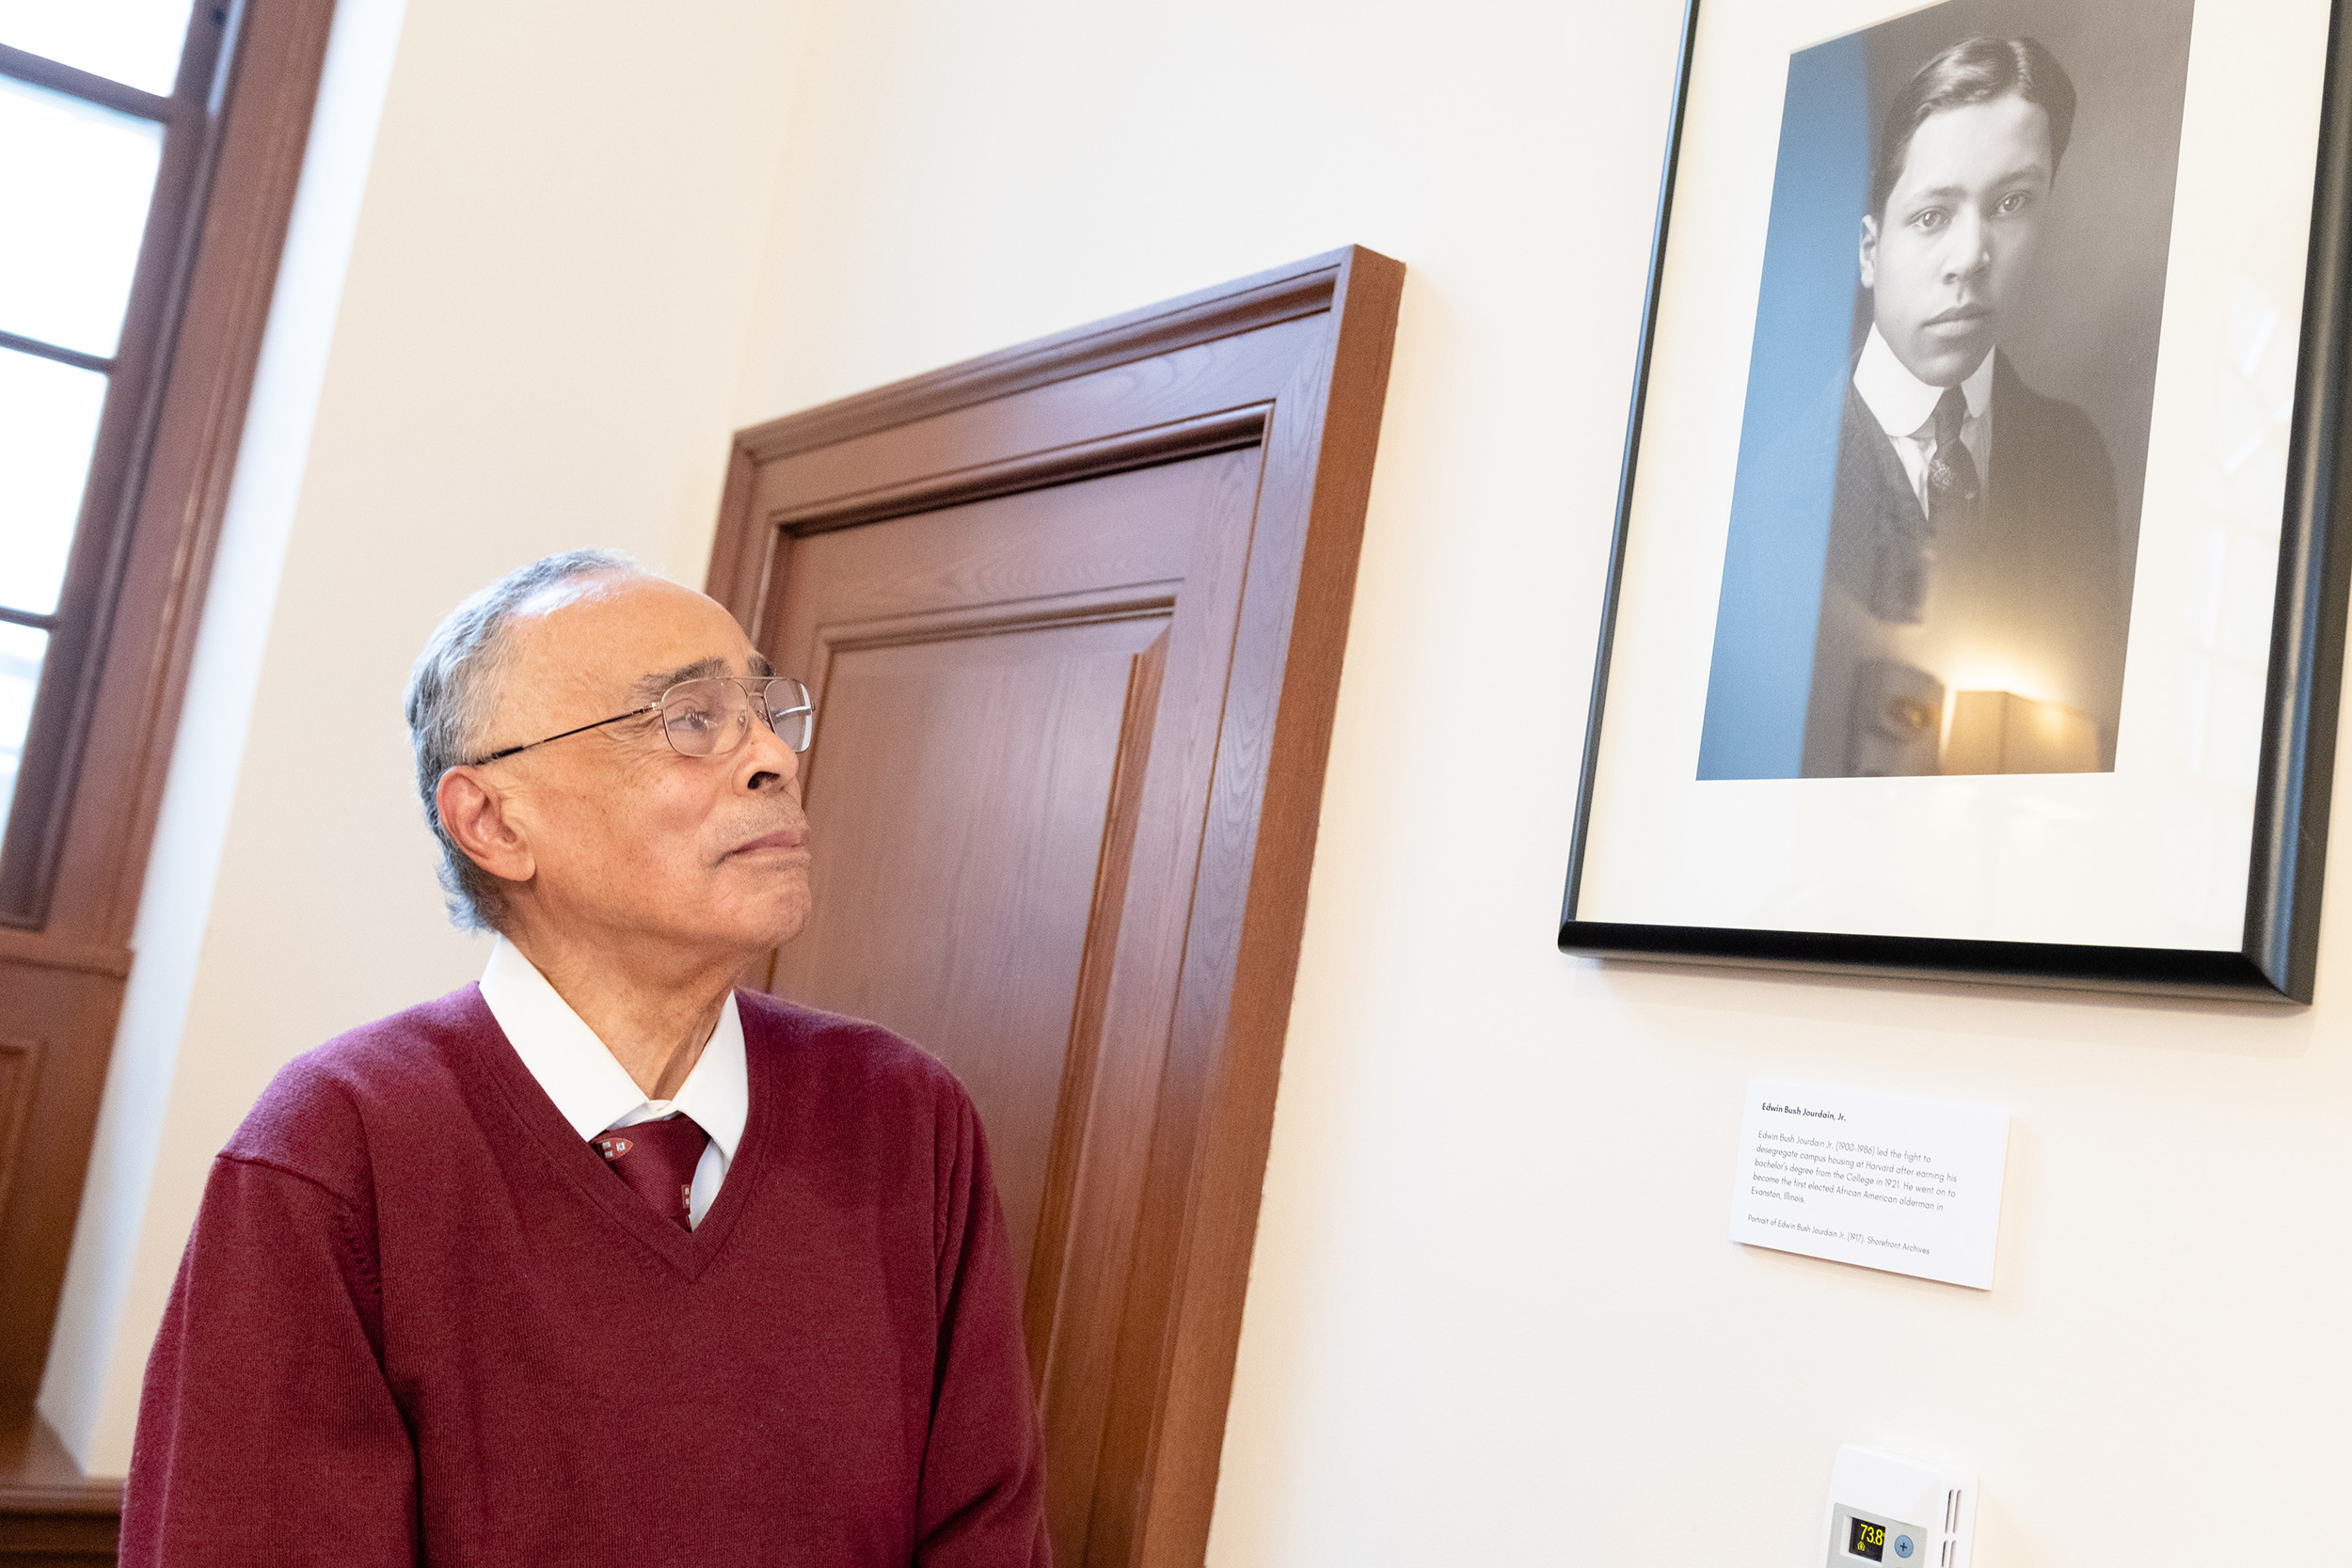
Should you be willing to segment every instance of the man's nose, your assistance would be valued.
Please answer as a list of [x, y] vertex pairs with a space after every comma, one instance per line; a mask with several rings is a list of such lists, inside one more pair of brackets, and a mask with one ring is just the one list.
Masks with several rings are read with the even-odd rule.
[[798, 777], [798, 755], [764, 719], [755, 717], [750, 720], [750, 730], [738, 759], [739, 779], [746, 789], [783, 788]]
[[1964, 211], [1955, 217], [1947, 237], [1944, 259], [1947, 277], [1966, 277], [1985, 269], [1991, 262], [1990, 228], [1976, 213]]

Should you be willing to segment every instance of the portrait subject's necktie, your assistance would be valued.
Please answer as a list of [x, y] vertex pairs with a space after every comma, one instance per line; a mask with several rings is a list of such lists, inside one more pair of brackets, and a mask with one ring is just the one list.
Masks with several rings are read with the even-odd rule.
[[613, 1171], [657, 1212], [691, 1230], [691, 1181], [709, 1137], [707, 1132], [682, 1113], [668, 1118], [610, 1129], [589, 1140]]
[[1933, 420], [1934, 451], [1928, 467], [1929, 518], [1931, 530], [1939, 535], [1963, 521], [1979, 497], [1979, 480], [1973, 457], [1962, 438], [1962, 429], [1967, 415], [1966, 400], [1961, 387], [1947, 388], [1935, 406]]

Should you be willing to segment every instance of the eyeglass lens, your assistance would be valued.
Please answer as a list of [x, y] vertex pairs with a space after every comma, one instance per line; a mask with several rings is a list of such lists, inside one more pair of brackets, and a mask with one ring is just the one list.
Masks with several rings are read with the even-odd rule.
[[744, 681], [730, 677], [714, 677], [680, 683], [664, 694], [660, 707], [664, 732], [672, 747], [685, 755], [708, 756], [731, 752], [747, 737], [753, 712], [760, 711], [771, 728], [796, 752], [806, 750], [813, 728], [813, 705], [803, 684], [788, 676]]

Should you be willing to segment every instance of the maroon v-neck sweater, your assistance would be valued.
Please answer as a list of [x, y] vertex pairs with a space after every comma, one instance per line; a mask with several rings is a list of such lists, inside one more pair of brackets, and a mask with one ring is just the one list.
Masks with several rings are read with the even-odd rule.
[[121, 1563], [149, 1564], [520, 1565], [1044, 1564], [1041, 1454], [1003, 1225], [970, 1101], [939, 1063], [880, 1028], [741, 994], [751, 1112], [715, 1204], [691, 1233], [652, 1211], [560, 1117], [470, 987], [344, 1036], [286, 1068], [215, 1164], [148, 1370], [123, 1514]]

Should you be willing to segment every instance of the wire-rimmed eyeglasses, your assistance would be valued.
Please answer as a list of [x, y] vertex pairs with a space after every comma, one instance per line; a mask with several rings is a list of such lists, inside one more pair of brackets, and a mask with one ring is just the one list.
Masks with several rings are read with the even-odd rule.
[[659, 714], [663, 736], [674, 750], [687, 756], [705, 757], [732, 753], [749, 736], [752, 714], [756, 713], [794, 752], [803, 752], [813, 733], [813, 703], [803, 682], [788, 676], [748, 677], [716, 676], [692, 679], [675, 684], [651, 704], [525, 744], [506, 748], [475, 760], [468, 766], [483, 766], [557, 740], [639, 717]]

